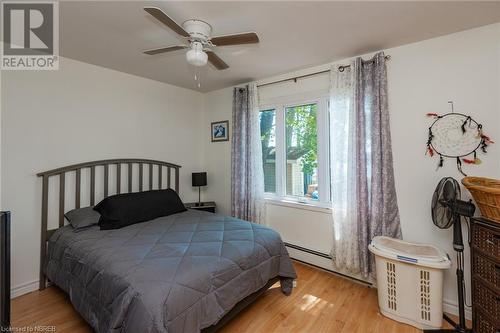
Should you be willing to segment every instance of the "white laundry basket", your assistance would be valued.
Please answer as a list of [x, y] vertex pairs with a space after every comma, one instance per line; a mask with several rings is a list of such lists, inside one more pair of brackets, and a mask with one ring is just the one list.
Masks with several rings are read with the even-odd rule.
[[442, 302], [443, 270], [450, 268], [451, 262], [447, 254], [436, 247], [431, 245], [409, 243], [404, 241], [387, 237], [376, 236], [369, 246], [370, 251], [375, 254], [379, 308], [382, 314], [392, 319], [423, 329], [440, 328], [442, 324]]

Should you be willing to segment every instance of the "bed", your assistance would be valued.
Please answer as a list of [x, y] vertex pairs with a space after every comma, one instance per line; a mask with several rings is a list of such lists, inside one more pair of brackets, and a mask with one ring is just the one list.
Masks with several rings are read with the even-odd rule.
[[[75, 207], [79, 208], [82, 201], [82, 188], [88, 189], [90, 205], [94, 205], [98, 196], [106, 197], [111, 193], [109, 185], [114, 183], [116, 193], [122, 193], [123, 183], [127, 180], [128, 192], [132, 192], [135, 186], [140, 191], [173, 187], [178, 193], [180, 166], [162, 161], [134, 159], [116, 159], [84, 163], [42, 172], [42, 229], [40, 267], [40, 289], [45, 289], [47, 279], [66, 292], [75, 308], [97, 332], [214, 332], [279, 280], [283, 294], [290, 295], [296, 274], [279, 234], [270, 228], [234, 218], [198, 211], [190, 210], [113, 230], [100, 230], [98, 225], [75, 232], [71, 226], [64, 223], [67, 174], [75, 177], [74, 188]], [[50, 178], [59, 178], [58, 226], [52, 230], [48, 228]], [[97, 185], [98, 174], [103, 180], [102, 186]], [[87, 172], [86, 182], [82, 182], [82, 172]], [[128, 176], [124, 177], [126, 168]]]

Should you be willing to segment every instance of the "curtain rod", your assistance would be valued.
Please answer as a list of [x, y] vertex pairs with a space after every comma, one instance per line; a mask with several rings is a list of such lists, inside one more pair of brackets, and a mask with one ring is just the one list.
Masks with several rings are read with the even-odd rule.
[[[297, 82], [298, 79], [301, 79], [306, 77], [313, 76], [321, 74], [328, 73], [332, 70], [329, 70], [331, 69], [325, 70], [298, 76], [284, 79], [271, 82], [258, 85], [256, 86], [258, 87], [262, 87], [275, 84], [284, 82], [291, 81]], [[350, 65], [340, 65], [336, 68], [341, 72], [350, 67]], [[391, 56], [386, 54], [385, 59], [390, 61], [391, 57]]]

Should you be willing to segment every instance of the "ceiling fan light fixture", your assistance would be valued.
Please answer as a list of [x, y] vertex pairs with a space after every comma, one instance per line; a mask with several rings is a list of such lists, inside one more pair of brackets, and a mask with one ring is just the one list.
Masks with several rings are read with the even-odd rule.
[[195, 66], [202, 66], [206, 65], [208, 60], [208, 56], [203, 50], [203, 46], [201, 43], [197, 42], [193, 42], [191, 48], [186, 54], [186, 58], [188, 63]]
[[147, 6], [143, 9], [159, 22], [185, 39], [191, 44], [189, 45], [177, 45], [146, 50], [142, 52], [149, 55], [159, 54], [189, 48], [186, 54], [186, 58], [188, 63], [195, 66], [204, 66], [209, 62], [218, 70], [226, 70], [230, 66], [222, 60], [213, 50], [214, 47], [259, 43], [259, 36], [254, 32], [247, 32], [217, 36], [213, 37], [211, 25], [201, 20], [195, 19], [191, 19], [184, 21], [181, 26], [171, 18], [160, 8], [155, 7]]

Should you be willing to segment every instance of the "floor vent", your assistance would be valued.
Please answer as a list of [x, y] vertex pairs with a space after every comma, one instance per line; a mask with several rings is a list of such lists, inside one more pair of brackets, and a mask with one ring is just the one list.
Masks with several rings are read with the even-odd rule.
[[421, 319], [427, 321], [431, 321], [430, 296], [430, 272], [422, 270], [420, 272], [420, 295], [421, 315]]
[[387, 278], [388, 304], [388, 308], [393, 310], [395, 311], [397, 310], [396, 285], [396, 273], [395, 264], [391, 262], [387, 262]]

